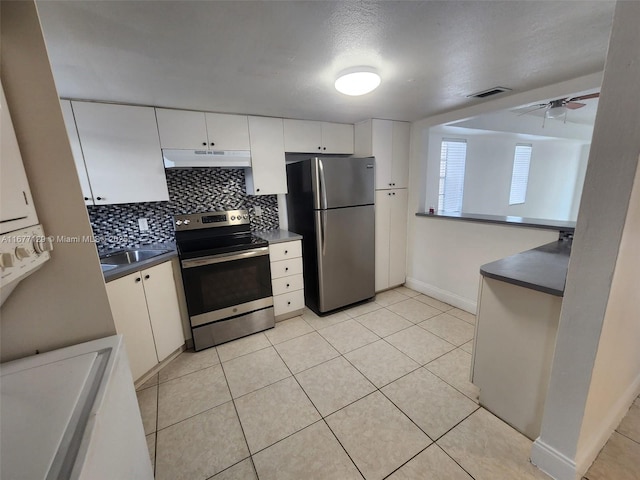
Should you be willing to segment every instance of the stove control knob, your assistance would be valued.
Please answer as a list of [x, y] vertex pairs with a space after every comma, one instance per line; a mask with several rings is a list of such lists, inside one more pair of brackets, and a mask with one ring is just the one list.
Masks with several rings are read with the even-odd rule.
[[40, 238], [33, 241], [33, 247], [35, 251], [38, 255], [48, 251], [53, 251], [53, 243], [51, 238]]
[[10, 253], [4, 253], [0, 254], [0, 267], [3, 268], [12, 267], [14, 266], [13, 255]]
[[190, 224], [190, 220], [189, 219], [185, 219], [183, 223], [185, 224], [183, 225], [187, 225]]
[[230, 218], [231, 221], [234, 221], [236, 217], [232, 215]]
[[26, 247], [16, 247], [15, 252], [15, 254], [16, 258], [20, 260], [29, 257], [31, 253]]
[[175, 222], [177, 226], [178, 226], [182, 225], [182, 221], [180, 220], [178, 220]]

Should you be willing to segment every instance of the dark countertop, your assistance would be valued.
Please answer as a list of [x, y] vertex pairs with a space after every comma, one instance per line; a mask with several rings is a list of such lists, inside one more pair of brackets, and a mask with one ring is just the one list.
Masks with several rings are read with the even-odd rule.
[[271, 244], [279, 243], [298, 240], [303, 240], [301, 235], [286, 230], [278, 229], [278, 230], [274, 230], [258, 232], [254, 232], [254, 236], [255, 235], [267, 241]]
[[434, 214], [430, 214], [425, 212], [417, 212], [416, 216], [450, 220], [469, 221], [474, 222], [499, 224], [524, 227], [557, 230], [562, 231], [573, 232], [575, 228], [576, 222], [544, 219], [539, 219], [511, 216], [505, 216], [465, 213], [447, 213], [439, 212]]
[[115, 250], [107, 253], [115, 253], [119, 251], [130, 251], [138, 249], [161, 250], [168, 250], [166, 253], [162, 253], [156, 256], [135, 263], [117, 266], [117, 267], [103, 272], [104, 278], [106, 283], [130, 274], [162, 263], [178, 256], [178, 254], [174, 244], [160, 244], [158, 245], [154, 245], [142, 246], [134, 248], [127, 248]]
[[556, 296], [563, 297], [571, 248], [571, 242], [559, 240], [503, 259], [480, 266], [480, 273], [484, 276]]

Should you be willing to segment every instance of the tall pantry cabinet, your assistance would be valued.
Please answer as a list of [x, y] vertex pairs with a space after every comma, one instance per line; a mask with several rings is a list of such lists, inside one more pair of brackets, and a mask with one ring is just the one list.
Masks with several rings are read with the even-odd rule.
[[408, 181], [410, 137], [410, 123], [375, 119], [371, 119], [355, 125], [355, 155], [360, 156], [374, 156], [376, 160], [375, 201], [376, 205], [375, 250], [375, 291], [382, 291], [403, 284], [406, 278], [407, 207], [408, 197], [407, 191]]

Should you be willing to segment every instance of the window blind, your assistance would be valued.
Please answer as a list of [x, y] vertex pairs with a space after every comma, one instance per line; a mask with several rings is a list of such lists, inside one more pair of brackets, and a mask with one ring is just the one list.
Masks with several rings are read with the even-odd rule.
[[441, 146], [440, 178], [439, 187], [438, 211], [449, 212], [462, 212], [462, 206], [467, 142], [463, 139], [449, 139], [443, 138]]
[[525, 204], [532, 149], [532, 145], [528, 144], [517, 144], [515, 149], [509, 201], [509, 205], [521, 204]]

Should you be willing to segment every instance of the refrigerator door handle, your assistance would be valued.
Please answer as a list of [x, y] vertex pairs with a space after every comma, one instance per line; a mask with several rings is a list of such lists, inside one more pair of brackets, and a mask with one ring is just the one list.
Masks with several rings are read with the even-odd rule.
[[318, 159], [318, 184], [321, 204], [320, 202], [320, 209], [327, 209], [327, 194], [325, 184], [325, 177], [323, 164], [322, 159]]
[[320, 229], [321, 242], [322, 250], [322, 255], [325, 256], [326, 254], [326, 244], [325, 240], [326, 236], [325, 227], [325, 223], [326, 223], [324, 218], [326, 214], [326, 212], [325, 211], [321, 211], [320, 213], [319, 211]]
[[[319, 285], [322, 286], [324, 283], [324, 258], [326, 254], [325, 231], [325, 219], [323, 218], [326, 214], [326, 211], [315, 211], [315, 230], [318, 254], [317, 263]], [[319, 296], [318, 300], [320, 304], [324, 304], [324, 289], [320, 287], [318, 291]]]

